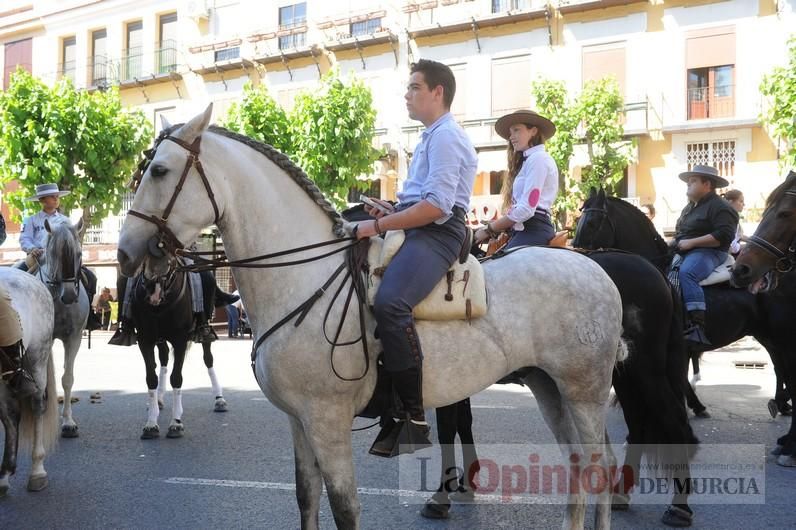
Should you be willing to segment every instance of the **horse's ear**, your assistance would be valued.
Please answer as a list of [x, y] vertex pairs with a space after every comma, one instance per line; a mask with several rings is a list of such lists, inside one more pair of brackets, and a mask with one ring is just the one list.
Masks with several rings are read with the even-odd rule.
[[597, 193], [597, 189], [593, 186], [591, 186], [590, 189], [588, 198], [589, 200], [594, 198], [595, 197]]
[[161, 114], [161, 128], [164, 130], [170, 129], [172, 126], [167, 117], [163, 114]]
[[48, 219], [45, 219], [44, 226], [47, 233], [51, 233], [51, 227]]
[[181, 136], [183, 140], [190, 143], [205, 131], [209, 126], [212, 115], [213, 104], [211, 102], [204, 112], [198, 115], [193, 118], [181, 128]]
[[604, 189], [602, 188], [601, 187], [597, 195], [599, 203], [600, 202], [605, 202], [606, 200], [606, 194]]

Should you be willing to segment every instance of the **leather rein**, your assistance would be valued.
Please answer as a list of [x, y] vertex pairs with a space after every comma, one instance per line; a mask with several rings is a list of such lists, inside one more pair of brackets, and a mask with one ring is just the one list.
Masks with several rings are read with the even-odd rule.
[[[202, 180], [215, 214], [214, 225], [219, 221], [219, 212], [212, 189], [199, 159], [201, 134], [190, 144], [163, 131], [156, 140], [152, 148], [144, 152], [145, 158], [140, 162], [131, 182], [131, 188], [136, 191], [159, 145], [165, 140], [169, 140], [184, 148], [189, 153], [179, 181], [162, 215], [148, 215], [129, 209], [129, 214], [154, 224], [158, 227], [158, 234], [151, 239], [148, 245], [150, 254], [158, 258], [166, 256], [166, 251], [195, 261], [176, 266], [177, 271], [196, 272], [212, 270], [223, 267], [256, 268], [275, 268], [302, 264], [319, 260], [340, 252], [347, 251], [345, 259], [320, 288], [307, 299], [264, 333], [254, 342], [251, 354], [251, 366], [257, 380], [255, 368], [258, 348], [279, 329], [298, 316], [293, 327], [299, 326], [317, 301], [343, 272], [347, 270], [326, 311], [323, 322], [323, 331], [326, 341], [331, 345], [330, 356], [332, 370], [337, 377], [345, 381], [356, 381], [366, 377], [370, 364], [365, 321], [365, 309], [366, 292], [363, 272], [367, 267], [367, 240], [359, 240], [355, 237], [338, 238], [295, 248], [238, 260], [229, 260], [222, 251], [189, 251], [166, 224], [191, 167], [195, 167]], [[334, 363], [334, 351], [337, 346], [353, 345], [361, 341], [365, 364], [362, 374], [353, 378], [344, 377], [336, 369]], [[348, 315], [348, 308], [355, 292], [359, 313], [360, 336], [348, 342], [337, 342]], [[326, 326], [332, 308], [348, 280], [351, 280], [342, 315], [333, 339], [328, 338]], [[312, 257], [274, 263], [256, 263], [266, 260], [345, 242], [351, 243]]]
[[[784, 252], [771, 243], [759, 236], [753, 235], [744, 238], [744, 240], [762, 249], [762, 250], [776, 258], [775, 267], [776, 271], [780, 273], [786, 273], [791, 271], [796, 263], [796, 237], [791, 243], [785, 252]], [[796, 190], [786, 190], [783, 194], [796, 197]]]

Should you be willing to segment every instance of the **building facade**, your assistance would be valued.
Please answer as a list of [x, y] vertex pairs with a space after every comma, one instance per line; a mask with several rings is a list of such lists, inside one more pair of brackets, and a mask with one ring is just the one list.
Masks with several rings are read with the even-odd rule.
[[[796, 24], [796, 0], [392, 0], [351, 0], [344, 2], [281, 0], [5, 0], [0, 11], [0, 58], [6, 87], [10, 72], [20, 65], [49, 82], [67, 76], [87, 91], [118, 85], [124, 104], [144, 110], [159, 131], [161, 115], [176, 123], [191, 117], [213, 101], [216, 120], [240, 97], [245, 83], [264, 84], [282, 105], [289, 108], [297, 92], [315, 87], [321, 75], [333, 67], [358, 76], [371, 88], [378, 113], [375, 144], [390, 154], [373, 168], [371, 194], [392, 199], [403, 177], [423, 126], [407, 119], [403, 98], [410, 63], [422, 57], [450, 64], [458, 83], [452, 112], [473, 139], [480, 156], [473, 210], [492, 215], [506, 166], [505, 142], [493, 132], [494, 121], [504, 112], [533, 106], [530, 85], [537, 78], [562, 79], [574, 95], [587, 80], [613, 75], [617, 80], [625, 100], [626, 138], [634, 140], [634, 158], [623, 186], [630, 201], [655, 204], [659, 229], [671, 228], [685, 203], [684, 187], [675, 175], [700, 162], [717, 166], [733, 187], [743, 189], [750, 212], [759, 214], [767, 194], [781, 179], [777, 146], [758, 121], [764, 103], [758, 88], [763, 75], [786, 60], [786, 40]], [[111, 265], [120, 221], [114, 217], [88, 232], [88, 262]], [[20, 256], [7, 242], [1, 259], [5, 262]], [[584, 158], [576, 151], [572, 170], [576, 176]]]

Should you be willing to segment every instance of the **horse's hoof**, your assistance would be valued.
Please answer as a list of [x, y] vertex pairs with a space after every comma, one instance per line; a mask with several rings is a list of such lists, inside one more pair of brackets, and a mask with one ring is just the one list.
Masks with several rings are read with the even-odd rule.
[[174, 424], [169, 426], [167, 434], [167, 438], [180, 438], [184, 436], [184, 425], [180, 423], [181, 424]]
[[771, 455], [775, 456], [779, 456], [782, 454], [783, 446], [781, 445], [777, 445], [777, 446], [773, 448], [770, 452]]
[[777, 464], [784, 467], [796, 467], [796, 457], [793, 455], [779, 455], [777, 459]]
[[471, 504], [475, 502], [475, 494], [472, 489], [466, 488], [468, 489], [459, 489], [453, 492], [449, 496], [450, 500], [456, 503], [463, 504]]
[[779, 412], [779, 408], [776, 403], [775, 399], [770, 399], [767, 403], [767, 406], [770, 416], [775, 419]]
[[156, 425], [152, 427], [144, 427], [143, 431], [140, 438], [144, 440], [149, 439], [158, 439], [160, 434], [159, 427]]
[[218, 397], [220, 398], [216, 398], [214, 406], [214, 412], [227, 412], [228, 410], [228, 405], [224, 398], [222, 397]]
[[65, 438], [76, 438], [79, 436], [78, 431], [78, 425], [63, 425], [61, 431], [61, 436]]
[[447, 495], [443, 492], [438, 492], [428, 499], [423, 507], [419, 512], [421, 516], [430, 519], [448, 519], [451, 505]]
[[9, 486], [5, 485], [1, 486], [0, 487], [0, 498], [3, 498], [7, 496], [9, 490]]
[[29, 479], [27, 486], [27, 490], [32, 492], [36, 492], [44, 490], [48, 486], [48, 482], [47, 475], [35, 477], [31, 476]]
[[678, 507], [670, 505], [661, 518], [661, 520], [665, 525], [675, 527], [690, 527], [693, 520], [693, 513]]
[[613, 493], [611, 499], [611, 509], [615, 511], [628, 511], [630, 507], [630, 496], [626, 494], [622, 493]]
[[711, 418], [711, 416], [709, 412], [705, 409], [702, 410], [694, 413], [696, 418], [704, 419]]

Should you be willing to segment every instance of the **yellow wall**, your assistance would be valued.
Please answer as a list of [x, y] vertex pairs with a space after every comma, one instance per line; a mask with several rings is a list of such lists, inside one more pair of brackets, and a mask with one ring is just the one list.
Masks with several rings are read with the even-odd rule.
[[646, 136], [639, 138], [638, 143], [639, 158], [636, 173], [636, 194], [640, 199], [641, 203], [653, 202], [656, 194], [652, 177], [652, 168], [666, 167], [664, 157], [670, 153], [672, 149], [672, 138], [670, 134], [664, 134], [662, 139], [656, 140]]
[[756, 127], [751, 130], [752, 134], [752, 147], [751, 151], [747, 152], [747, 162], [767, 162], [777, 159], [777, 148], [770, 137], [764, 129], [760, 127]]
[[775, 15], [777, 12], [777, 0], [759, 0], [758, 16], [764, 16]]

